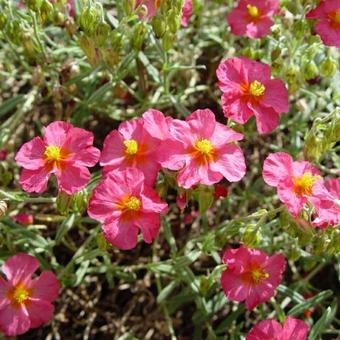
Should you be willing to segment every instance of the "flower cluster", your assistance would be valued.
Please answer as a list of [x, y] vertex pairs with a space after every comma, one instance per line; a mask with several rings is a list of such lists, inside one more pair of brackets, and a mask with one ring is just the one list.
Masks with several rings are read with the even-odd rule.
[[6, 276], [7, 281], [0, 276], [0, 330], [8, 336], [14, 336], [25, 333], [30, 329], [39, 327], [43, 324], [51, 320], [54, 311], [54, 307], [52, 303], [58, 296], [60, 287], [59, 283], [55, 275], [49, 271], [43, 271], [40, 276], [33, 279], [31, 278], [33, 274], [39, 267], [39, 263], [35, 257], [22, 253], [20, 253], [6, 260], [1, 269], [2, 273]]
[[[237, 36], [246, 36], [250, 38], [260, 39], [270, 34], [271, 27], [274, 23], [272, 18], [280, 13], [280, 4], [279, 0], [239, 0], [236, 7], [226, 16], [232, 33]], [[321, 38], [325, 45], [330, 46], [340, 47], [340, 0], [322, 0], [318, 6], [306, 14], [306, 18], [309, 19], [316, 20], [315, 31]]]
[[321, 177], [318, 169], [308, 162], [304, 161], [293, 161], [292, 157], [288, 154], [283, 152], [277, 152], [269, 155], [264, 163], [263, 170], [263, 177], [265, 182], [269, 185], [277, 188], [279, 198], [287, 207], [289, 211], [296, 218], [307, 204], [315, 209], [315, 218], [312, 224], [317, 227], [322, 227], [335, 225], [340, 223], [340, 206], [339, 202], [340, 192], [340, 180], [334, 179], [326, 181]]

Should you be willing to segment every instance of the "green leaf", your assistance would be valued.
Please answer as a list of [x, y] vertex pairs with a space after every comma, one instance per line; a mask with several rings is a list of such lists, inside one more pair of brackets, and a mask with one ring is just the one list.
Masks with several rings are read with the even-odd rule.
[[5, 115], [13, 109], [19, 104], [24, 101], [24, 96], [22, 95], [18, 95], [18, 96], [11, 98], [5, 101], [0, 107], [0, 117], [4, 116]]
[[75, 214], [71, 214], [64, 220], [58, 229], [57, 232], [55, 239], [56, 245], [60, 243], [62, 239], [69, 231], [73, 226], [75, 221]]
[[332, 290], [327, 290], [321, 292], [313, 297], [293, 307], [288, 313], [288, 315], [296, 316], [300, 314], [305, 310], [315, 306], [320, 303], [334, 294]]
[[171, 281], [170, 284], [169, 284], [162, 289], [158, 295], [157, 299], [157, 303], [160, 304], [169, 296], [178, 285], [179, 284], [175, 281]]
[[332, 306], [329, 306], [321, 317], [315, 324], [311, 330], [309, 335], [308, 340], [314, 340], [318, 338], [318, 336], [322, 334], [325, 329], [330, 325], [334, 318], [337, 310], [337, 305], [336, 300], [334, 300], [331, 305]]

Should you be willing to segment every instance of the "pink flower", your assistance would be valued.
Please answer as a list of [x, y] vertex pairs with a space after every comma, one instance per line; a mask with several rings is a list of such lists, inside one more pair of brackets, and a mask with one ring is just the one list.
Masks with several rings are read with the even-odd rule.
[[[159, 155], [160, 141], [158, 138], [152, 137], [144, 126], [144, 121], [141, 117], [140, 119], [135, 119], [121, 123], [118, 130], [113, 130], [105, 139], [102, 154], [100, 159], [100, 163], [104, 168], [104, 175], [113, 170], [122, 170], [128, 167], [133, 167], [142, 171], [144, 175], [147, 184], [153, 186], [156, 180], [159, 169], [160, 171]], [[161, 115], [163, 114], [155, 110], [151, 110], [146, 113], [148, 118], [153, 117], [154, 111]]]
[[176, 203], [178, 207], [182, 210], [184, 210], [185, 209], [187, 205], [187, 201], [188, 201], [186, 192], [182, 194], [178, 194], [176, 198]]
[[114, 246], [125, 250], [134, 248], [137, 243], [138, 230], [140, 229], [143, 235], [145, 242], [150, 243], [157, 237], [160, 226], [160, 215], [166, 212], [167, 208], [167, 204], [162, 202], [154, 190], [145, 184], [143, 172], [135, 168], [128, 168], [122, 171], [118, 170], [108, 173], [104, 179], [95, 189], [88, 208], [88, 214], [93, 218], [103, 223], [102, 229], [106, 240]]
[[259, 304], [267, 301], [275, 295], [275, 290], [282, 280], [282, 275], [285, 269], [285, 261], [284, 256], [280, 254], [276, 254], [270, 257], [263, 251], [256, 249], [248, 249], [243, 246], [237, 249], [230, 249], [226, 250], [223, 256], [223, 262], [228, 266], [222, 275], [221, 282], [223, 288], [226, 296], [233, 301], [245, 301], [247, 309], [251, 310]]
[[160, 152], [164, 157], [161, 163], [163, 167], [173, 170], [179, 170], [177, 181], [178, 185], [187, 189], [199, 184], [210, 185], [214, 184], [225, 178], [232, 182], [240, 181], [245, 174], [246, 168], [243, 152], [234, 142], [243, 139], [243, 135], [238, 133], [224, 125], [216, 122], [215, 115], [208, 109], [196, 111], [187, 117], [186, 121], [173, 120], [170, 125], [170, 130], [171, 138], [165, 143], [165, 147]]
[[22, 146], [16, 156], [16, 161], [23, 169], [20, 178], [20, 184], [24, 191], [41, 193], [46, 190], [48, 180], [51, 174], [55, 175], [58, 182], [59, 190], [68, 194], [72, 194], [83, 189], [87, 184], [90, 178], [90, 173], [87, 167], [93, 167], [98, 161], [101, 152], [96, 148], [92, 146], [93, 142], [93, 134], [80, 128], [75, 128], [71, 124], [61, 121], [57, 121], [48, 125], [44, 130], [44, 138], [36, 137]]
[[[136, 3], [136, 8], [143, 5], [146, 8], [147, 12], [145, 17], [147, 20], [151, 20], [157, 13], [161, 6], [161, 1], [159, 0], [137, 0]], [[192, 8], [192, 0], [184, 0], [184, 4], [182, 10], [182, 15], [181, 22], [182, 26], [187, 27], [188, 25], [189, 20], [192, 14], [193, 9]]]
[[182, 16], [181, 23], [183, 27], [187, 27], [189, 23], [189, 20], [191, 16], [193, 11], [193, 7], [192, 0], [185, 0], [184, 3], [184, 5], [182, 9]]
[[20, 253], [6, 260], [2, 267], [2, 271], [8, 280], [3, 279], [0, 275], [0, 330], [8, 336], [14, 336], [25, 333], [30, 329], [39, 327], [43, 324], [49, 322], [53, 316], [54, 311], [54, 307], [52, 303], [57, 297], [59, 292], [60, 286], [56, 277], [51, 271], [43, 271], [40, 276], [34, 279], [31, 278], [32, 274], [38, 269], [39, 263], [35, 257], [22, 253]]
[[340, 179], [330, 179], [324, 182], [324, 187], [322, 184], [316, 185], [314, 189], [315, 195], [320, 198], [320, 204], [316, 205], [316, 214], [317, 216], [312, 223], [315, 227], [325, 228], [329, 226], [334, 226], [340, 223]]
[[[321, 178], [319, 170], [306, 161], [293, 161], [292, 157], [288, 154], [283, 152], [277, 152], [269, 155], [264, 162], [263, 171], [263, 177], [265, 182], [269, 185], [277, 188], [279, 199], [285, 204], [292, 215], [296, 217], [303, 208], [306, 203], [308, 202], [314, 205], [314, 207], [319, 207], [320, 203], [320, 197], [327, 192], [323, 184], [323, 179]], [[318, 191], [315, 190], [319, 187]]]
[[219, 184], [214, 185], [215, 189], [214, 195], [216, 199], [222, 198], [226, 198], [228, 196], [228, 192], [229, 190], [227, 186]]
[[278, 13], [279, 9], [279, 0], [240, 0], [237, 7], [233, 9], [227, 17], [232, 33], [238, 36], [247, 36], [250, 38], [262, 38], [269, 34], [271, 27], [274, 23], [272, 19], [274, 15]]
[[4, 149], [0, 149], [0, 161], [5, 161], [7, 157], [8, 153], [7, 150]]
[[260, 322], [252, 328], [248, 335], [247, 334], [246, 340], [306, 340], [309, 329], [309, 327], [304, 321], [296, 319], [290, 316], [285, 320], [283, 327], [275, 320], [268, 319]]
[[30, 225], [34, 223], [33, 215], [25, 213], [20, 213], [14, 216], [13, 215], [13, 220], [17, 223], [25, 225]]
[[314, 26], [316, 31], [320, 36], [325, 45], [329, 46], [333, 46], [340, 47], [340, 0], [325, 0], [320, 2], [319, 6], [307, 13], [306, 18], [311, 19], [316, 19], [318, 23]]
[[247, 59], [248, 58], [233, 58], [222, 61], [217, 70], [217, 75], [219, 82], [219, 87], [223, 93], [222, 98], [222, 104], [224, 115], [240, 124], [244, 124], [248, 121], [250, 117], [255, 116], [258, 132], [262, 134], [271, 132], [279, 126], [279, 113], [287, 113], [289, 109], [288, 92], [282, 80], [278, 79], [271, 79], [271, 71], [269, 65]]

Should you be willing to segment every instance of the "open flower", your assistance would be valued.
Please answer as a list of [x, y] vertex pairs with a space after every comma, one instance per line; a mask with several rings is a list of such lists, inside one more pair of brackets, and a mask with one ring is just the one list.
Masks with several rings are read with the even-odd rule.
[[[147, 20], [149, 20], [156, 15], [161, 6], [161, 0], [137, 0], [136, 3], [136, 8], [143, 5], [145, 6], [147, 11], [146, 16], [145, 16]], [[192, 14], [193, 9], [191, 8], [193, 7], [192, 0], [184, 0], [184, 4], [182, 10], [182, 14], [181, 23], [183, 27], [187, 27], [188, 25], [189, 20]]]
[[88, 211], [89, 216], [103, 223], [102, 229], [106, 240], [114, 246], [125, 250], [134, 248], [137, 243], [137, 236], [140, 228], [145, 242], [150, 243], [155, 239], [158, 234], [160, 225], [160, 215], [166, 212], [167, 208], [167, 204], [162, 202], [156, 193], [150, 187], [145, 184], [144, 176], [142, 172], [135, 168], [128, 168], [121, 171], [118, 170], [108, 173], [101, 183], [95, 188], [89, 204]]
[[264, 162], [263, 171], [263, 177], [265, 182], [269, 185], [277, 188], [279, 198], [287, 207], [289, 211], [293, 216], [297, 216], [303, 208], [306, 203], [309, 202], [317, 208], [320, 206], [320, 197], [327, 193], [327, 192], [323, 184], [323, 180], [318, 169], [305, 161], [293, 161], [292, 157], [288, 154], [283, 152], [277, 152], [269, 155]]
[[25, 333], [30, 329], [39, 327], [43, 324], [49, 322], [53, 316], [54, 308], [52, 302], [57, 298], [60, 287], [59, 283], [55, 275], [49, 271], [42, 272], [41, 275], [34, 279], [31, 278], [33, 274], [39, 267], [39, 263], [35, 257], [22, 253], [20, 253], [6, 260], [1, 269], [7, 280], [3, 279], [0, 275], [0, 330], [8, 336], [14, 336]]
[[152, 185], [155, 183], [158, 172], [160, 170], [159, 153], [160, 142], [158, 138], [152, 137], [144, 126], [144, 122], [142, 118], [139, 118], [121, 123], [118, 130], [113, 130], [105, 139], [103, 149], [100, 160], [100, 164], [104, 167], [103, 170], [105, 174], [113, 170], [122, 170], [128, 167], [133, 167], [142, 171], [148, 185]]
[[340, 224], [340, 179], [330, 179], [325, 181], [324, 185], [320, 184], [315, 185], [314, 191], [316, 196], [320, 197], [320, 204], [316, 205], [316, 213], [317, 217], [313, 220], [312, 224], [313, 226], [323, 228]]
[[248, 335], [247, 334], [246, 340], [306, 340], [309, 329], [309, 326], [303, 321], [289, 316], [284, 322], [283, 326], [275, 320], [268, 319], [260, 322], [252, 328]]
[[224, 125], [216, 122], [215, 115], [208, 109], [196, 111], [187, 117], [186, 121], [174, 120], [170, 123], [170, 130], [171, 138], [165, 144], [165, 148], [159, 153], [163, 155], [162, 166], [171, 170], [178, 170], [177, 182], [179, 186], [188, 189], [198, 184], [209, 185], [215, 184], [224, 178], [231, 182], [235, 182], [240, 181], [245, 174], [246, 168], [243, 152], [240, 147], [233, 143], [243, 139], [243, 135], [238, 133]]
[[223, 256], [223, 262], [228, 266], [222, 275], [221, 279], [221, 283], [225, 293], [228, 298], [233, 301], [245, 301], [247, 309], [251, 310], [259, 304], [267, 301], [275, 295], [275, 290], [282, 280], [282, 275], [285, 269], [285, 261], [284, 256], [280, 254], [276, 254], [270, 257], [263, 251], [256, 249], [248, 249], [243, 246], [237, 249], [227, 249]]
[[18, 165], [23, 167], [20, 178], [20, 184], [23, 189], [28, 192], [35, 192], [40, 193], [46, 190], [48, 179], [52, 173], [56, 176], [60, 190], [68, 194], [72, 194], [81, 190], [86, 186], [90, 178], [90, 173], [87, 167], [93, 167], [98, 161], [101, 152], [96, 148], [92, 146], [93, 142], [93, 134], [83, 129], [74, 127], [70, 124], [62, 121], [57, 121], [48, 125], [44, 130], [44, 138], [36, 137], [22, 146], [18, 152], [15, 159]]
[[320, 2], [319, 6], [307, 13], [306, 17], [309, 19], [316, 19], [317, 21], [315, 28], [316, 31], [320, 36], [325, 45], [329, 46], [333, 46], [340, 47], [340, 0], [325, 0]]
[[269, 34], [271, 27], [274, 23], [272, 19], [279, 9], [279, 0], [240, 0], [236, 8], [235, 8], [228, 14], [227, 19], [231, 28], [232, 33], [238, 36], [247, 36], [250, 38], [261, 38]]
[[255, 116], [258, 131], [262, 134], [271, 132], [279, 125], [279, 113], [287, 113], [289, 104], [288, 99], [288, 92], [282, 80], [276, 79], [271, 79], [271, 73], [270, 66], [265, 64], [241, 57], [243, 58], [233, 58], [222, 61], [217, 70], [217, 75], [219, 82], [219, 87], [223, 93], [222, 98], [222, 106], [225, 116], [235, 121], [240, 124], [244, 124], [248, 121], [250, 117]]

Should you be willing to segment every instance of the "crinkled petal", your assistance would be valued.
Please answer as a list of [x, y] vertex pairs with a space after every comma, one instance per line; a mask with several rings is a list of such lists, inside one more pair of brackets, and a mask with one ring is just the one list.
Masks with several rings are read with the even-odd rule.
[[27, 192], [32, 192], [41, 193], [45, 191], [46, 191], [47, 187], [48, 180], [50, 175], [49, 171], [44, 167], [41, 168], [36, 170], [31, 170], [23, 169], [20, 175], [19, 183], [23, 190]]
[[32, 290], [31, 297], [35, 299], [46, 300], [44, 301], [53, 302], [58, 297], [60, 286], [59, 282], [56, 276], [53, 272], [49, 271], [43, 271], [40, 276], [32, 281], [31, 288]]
[[31, 170], [35, 170], [39, 169], [44, 166], [45, 162], [44, 161], [44, 154], [46, 146], [43, 140], [39, 137], [35, 137], [30, 141], [22, 145], [15, 157], [17, 164], [25, 168]]

